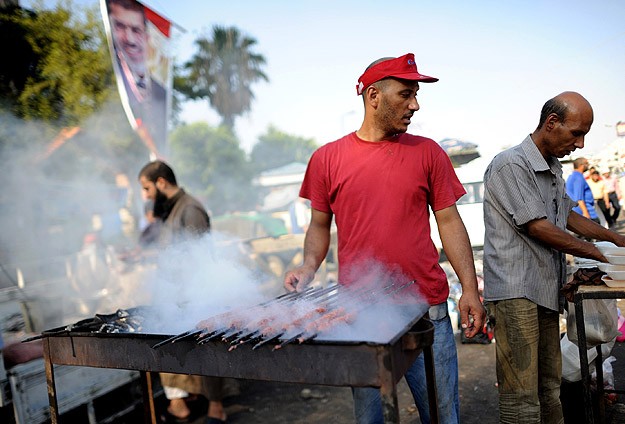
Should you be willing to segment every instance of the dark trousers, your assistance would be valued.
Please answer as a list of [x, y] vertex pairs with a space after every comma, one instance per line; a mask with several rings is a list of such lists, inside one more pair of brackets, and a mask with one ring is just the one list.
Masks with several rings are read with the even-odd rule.
[[613, 224], [617, 222], [621, 209], [620, 203], [617, 195], [616, 192], [612, 192], [610, 193], [609, 194], [609, 200], [611, 205], [613, 209], [613, 212], [611, 216]]
[[603, 214], [606, 221], [608, 225], [608, 227], [612, 227], [612, 226], [614, 222], [611, 214], [610, 213], [610, 205], [605, 203], [604, 199], [596, 199], [596, 202]]

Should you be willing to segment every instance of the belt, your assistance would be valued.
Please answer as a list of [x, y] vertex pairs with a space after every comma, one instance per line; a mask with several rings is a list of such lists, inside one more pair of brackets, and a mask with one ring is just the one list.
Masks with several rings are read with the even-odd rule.
[[447, 302], [444, 302], [439, 304], [431, 306], [428, 311], [429, 318], [432, 320], [439, 320], [443, 319], [448, 316], [448, 309]]

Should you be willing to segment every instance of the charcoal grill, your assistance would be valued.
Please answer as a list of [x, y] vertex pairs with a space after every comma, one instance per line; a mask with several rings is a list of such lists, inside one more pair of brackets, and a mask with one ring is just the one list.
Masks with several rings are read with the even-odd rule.
[[192, 340], [183, 338], [174, 343], [162, 343], [175, 336], [160, 334], [136, 333], [109, 333], [86, 331], [70, 326], [47, 330], [42, 333], [51, 418], [53, 424], [59, 423], [54, 372], [54, 365], [68, 365], [140, 371], [143, 387], [145, 423], [156, 423], [150, 372], [160, 372], [225, 377], [241, 379], [336, 386], [367, 387], [380, 387], [385, 423], [399, 423], [399, 417], [396, 385], [420, 353], [424, 354], [431, 420], [434, 424], [438, 422], [433, 358], [432, 354], [433, 324], [420, 313], [406, 320], [402, 328], [383, 342], [346, 341], [316, 338], [299, 343], [286, 344], [276, 351], [270, 344], [254, 349], [249, 344], [230, 350], [230, 344], [220, 340], [210, 340], [200, 344]]

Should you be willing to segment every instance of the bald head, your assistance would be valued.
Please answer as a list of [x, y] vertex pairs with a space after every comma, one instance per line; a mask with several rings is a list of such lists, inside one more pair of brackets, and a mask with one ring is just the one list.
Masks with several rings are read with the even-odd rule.
[[541, 153], [546, 158], [553, 156], [561, 158], [584, 146], [584, 140], [592, 125], [594, 117], [592, 108], [589, 102], [578, 93], [568, 91], [562, 93], [547, 101], [542, 108], [539, 125], [531, 136]]
[[593, 111], [591, 105], [583, 96], [576, 92], [566, 91], [547, 101], [542, 108], [539, 122], [537, 130], [540, 130], [548, 119], [551, 114], [556, 115], [560, 122], [565, 122], [568, 116], [572, 113], [581, 113], [593, 120]]

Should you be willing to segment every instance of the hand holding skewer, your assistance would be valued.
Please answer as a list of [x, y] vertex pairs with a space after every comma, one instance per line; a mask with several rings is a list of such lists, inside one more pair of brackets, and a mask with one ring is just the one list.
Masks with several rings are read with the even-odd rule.
[[286, 273], [284, 281], [284, 286], [287, 291], [290, 292], [298, 291], [299, 292], [303, 291], [309, 283], [313, 281], [316, 272], [316, 268], [309, 267], [305, 265], [294, 269]]

